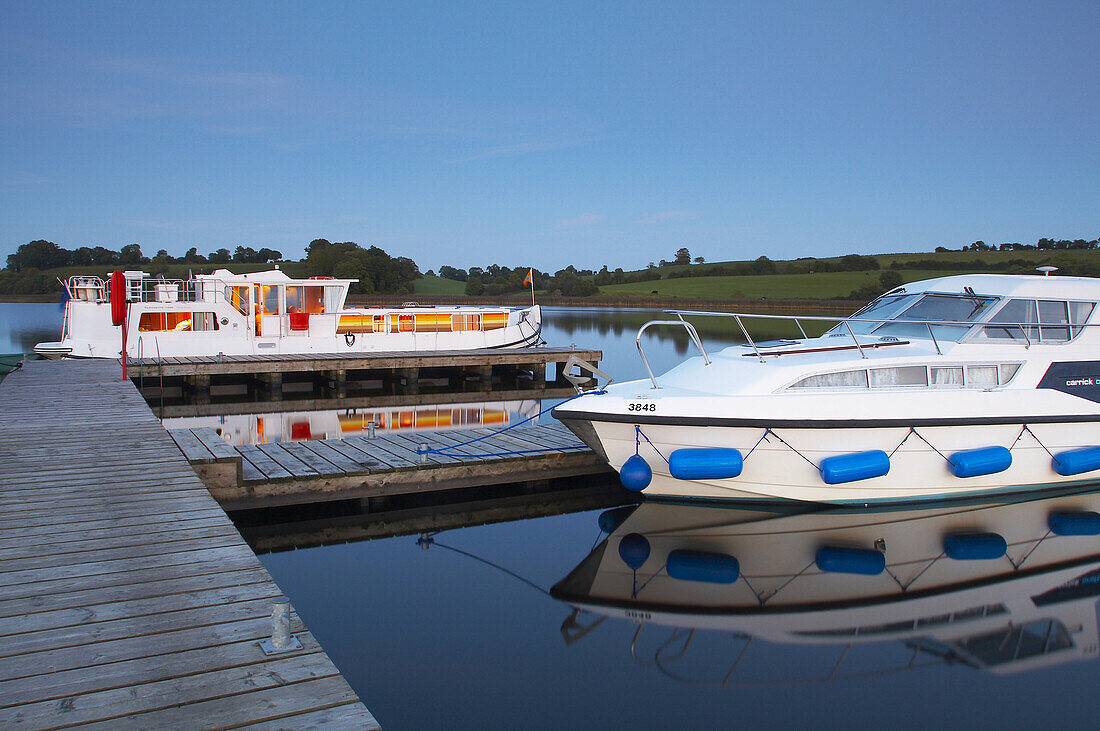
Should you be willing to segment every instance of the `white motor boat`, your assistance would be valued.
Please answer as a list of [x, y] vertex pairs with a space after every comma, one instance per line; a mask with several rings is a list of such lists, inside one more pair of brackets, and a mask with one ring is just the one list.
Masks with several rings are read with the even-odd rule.
[[[631, 653], [648, 644], [639, 636], [672, 627], [673, 633], [644, 664], [657, 666], [670, 677], [688, 677], [689, 647], [711, 640], [708, 632], [722, 633], [720, 646], [732, 653], [710, 684], [733, 687], [765, 683], [754, 672], [794, 684], [855, 677], [869, 668], [858, 661], [850, 674], [840, 664], [860, 646], [898, 642], [900, 669], [918, 667], [921, 659], [959, 663], [1001, 675], [1098, 657], [1097, 603], [1100, 592], [1100, 494], [1092, 492], [1018, 502], [956, 503], [907, 510], [857, 511], [840, 508], [794, 513], [653, 502], [604, 512], [599, 525], [609, 534], [551, 593], [577, 610], [561, 628], [568, 642], [576, 641], [601, 621], [583, 620], [581, 613], [624, 620], [637, 625]], [[817, 678], [793, 666], [790, 651], [777, 662], [778, 646], [802, 645], [807, 667], [826, 668]], [[821, 665], [810, 646], [841, 651], [837, 662]]]
[[35, 353], [50, 358], [118, 358], [125, 340], [128, 357], [160, 358], [193, 356], [340, 353], [525, 347], [540, 344], [542, 312], [537, 304], [529, 308], [406, 305], [391, 307], [353, 308], [344, 306], [349, 286], [359, 280], [328, 277], [293, 279], [277, 268], [267, 271], [238, 275], [223, 269], [185, 281], [156, 278], [139, 271], [123, 272], [112, 285], [98, 277], [74, 276], [64, 283], [69, 297], [64, 310], [61, 342], [36, 344]]
[[[552, 413], [614, 467], [627, 487], [664, 498], [799, 501], [852, 504], [933, 499], [1062, 486], [1100, 479], [1100, 331], [1093, 323], [1100, 294], [1100, 279], [1047, 276], [969, 275], [934, 279], [895, 288], [847, 319], [676, 311], [677, 319], [648, 322], [638, 332], [638, 347], [651, 378], [613, 385], [560, 405]], [[642, 334], [652, 326], [685, 327], [701, 353], [658, 377], [649, 369], [642, 344]], [[748, 341], [709, 355], [687, 317], [720, 316], [735, 318]], [[751, 317], [785, 322], [798, 337], [756, 343], [743, 323]], [[819, 337], [806, 337], [804, 323], [836, 325]]]

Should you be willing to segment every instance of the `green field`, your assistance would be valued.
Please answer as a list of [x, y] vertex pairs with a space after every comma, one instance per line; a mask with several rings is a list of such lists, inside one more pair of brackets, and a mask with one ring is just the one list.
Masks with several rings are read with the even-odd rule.
[[445, 296], [449, 297], [460, 296], [464, 296], [465, 292], [465, 283], [436, 276], [425, 276], [420, 279], [414, 281], [414, 293], [420, 295]]
[[[601, 297], [652, 296], [654, 291], [661, 296], [719, 300], [736, 299], [821, 299], [842, 298], [868, 284], [877, 284], [882, 271], [832, 272], [810, 274], [788, 274], [681, 278], [602, 286], [599, 291]], [[897, 270], [904, 282], [908, 282], [954, 274], [973, 273], [969, 270], [934, 271], [920, 270]]]

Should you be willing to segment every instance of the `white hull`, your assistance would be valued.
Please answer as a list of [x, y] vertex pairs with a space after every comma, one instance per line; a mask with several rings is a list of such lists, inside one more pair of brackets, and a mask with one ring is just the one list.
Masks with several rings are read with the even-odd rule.
[[[653, 469], [652, 483], [642, 491], [646, 496], [682, 499], [793, 501], [861, 504], [961, 497], [1009, 491], [1028, 491], [1095, 481], [1097, 476], [1063, 476], [1054, 471], [1048, 449], [1055, 453], [1087, 444], [1100, 444], [1100, 423], [1035, 424], [1028, 427], [1043, 442], [1043, 447], [1027, 432], [1018, 442], [1023, 422], [1015, 424], [992, 424], [917, 428], [917, 433], [929, 443], [910, 433], [908, 427], [829, 429], [777, 429], [762, 442], [765, 428], [740, 428], [640, 425], [643, 437], [637, 451]], [[671, 477], [664, 457], [681, 448], [732, 447], [747, 455], [742, 473], [734, 478], [715, 480], [681, 480]], [[891, 455], [888, 475], [846, 484], [824, 484], [818, 466], [825, 457], [879, 449]], [[943, 454], [995, 445], [1012, 446], [1012, 465], [1002, 473], [966, 478], [956, 478]], [[595, 423], [594, 428], [611, 466], [618, 470], [635, 452], [635, 425], [616, 423]]]

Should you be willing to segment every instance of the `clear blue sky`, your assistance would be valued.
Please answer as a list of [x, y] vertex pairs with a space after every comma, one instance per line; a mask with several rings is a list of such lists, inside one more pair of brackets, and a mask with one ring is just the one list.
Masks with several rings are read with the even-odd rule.
[[267, 246], [296, 259], [312, 238], [375, 244], [428, 268], [480, 265], [637, 268], [687, 247], [708, 260], [930, 250], [937, 245], [1100, 237], [1100, 2], [833, 3], [518, 3], [7, 2], [0, 4], [0, 257], [32, 239], [45, 238], [64, 246], [141, 244], [144, 252]]

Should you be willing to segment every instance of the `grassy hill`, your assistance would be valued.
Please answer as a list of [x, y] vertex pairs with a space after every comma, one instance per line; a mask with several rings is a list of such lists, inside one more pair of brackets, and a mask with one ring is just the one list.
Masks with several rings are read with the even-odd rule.
[[465, 283], [436, 276], [426, 276], [413, 282], [415, 294], [421, 295], [455, 297], [462, 297], [465, 293]]
[[[621, 298], [625, 296], [651, 296], [655, 293], [664, 297], [670, 296], [697, 299], [752, 299], [765, 298], [788, 299], [828, 299], [844, 297], [866, 285], [878, 283], [882, 271], [830, 272], [811, 274], [784, 274], [741, 276], [720, 276], [667, 279], [616, 285], [601, 286], [599, 296]], [[953, 270], [949, 272], [925, 270], [898, 270], [904, 283], [951, 274], [970, 273], [977, 270]]]

